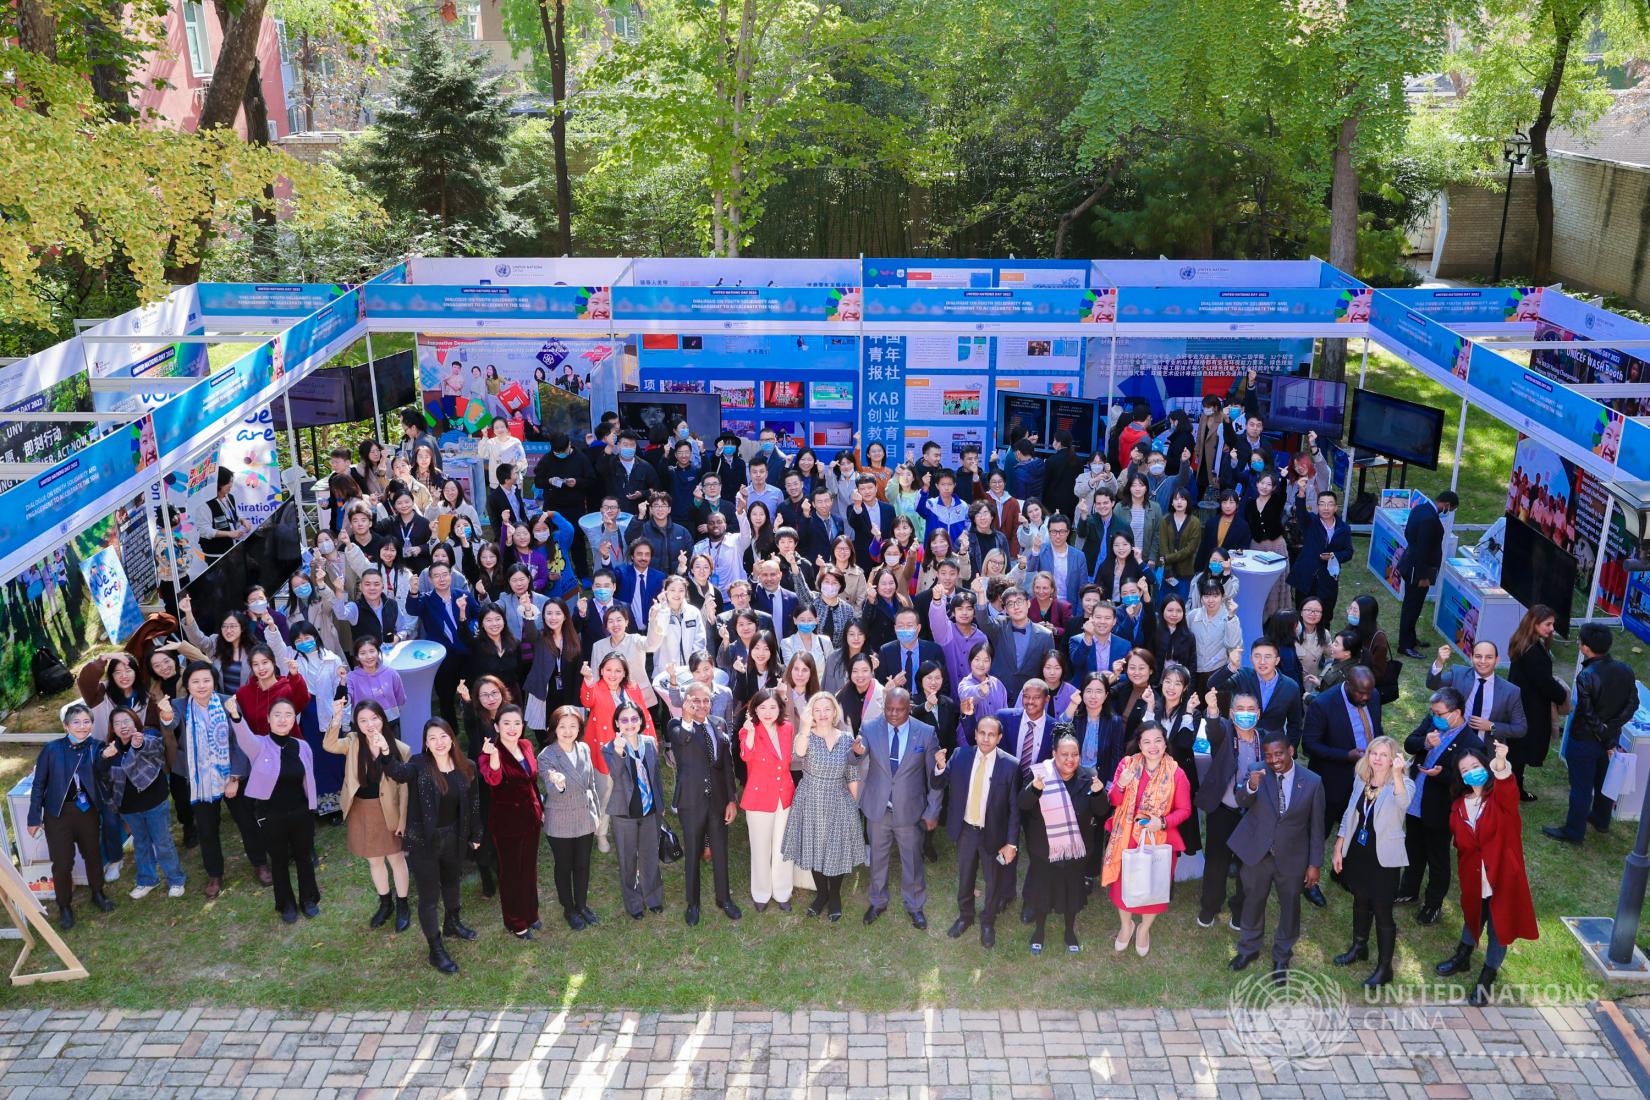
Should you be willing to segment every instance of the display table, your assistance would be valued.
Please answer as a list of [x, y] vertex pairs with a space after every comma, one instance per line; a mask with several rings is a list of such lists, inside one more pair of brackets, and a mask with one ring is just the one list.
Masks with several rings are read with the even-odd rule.
[[1287, 570], [1288, 562], [1284, 556], [1262, 551], [1233, 551], [1228, 557], [1230, 568], [1240, 583], [1237, 615], [1241, 630], [1244, 666], [1249, 664], [1249, 644], [1263, 635], [1263, 614], [1267, 595]]
[[[1639, 821], [1645, 785], [1650, 782], [1650, 691], [1642, 682], [1638, 684], [1639, 706], [1634, 718], [1623, 732], [1623, 741], [1631, 744], [1636, 766], [1637, 786], [1631, 794], [1617, 802], [1614, 814], [1615, 819], [1625, 821]], [[1565, 721], [1566, 733], [1568, 728], [1568, 717]], [[1559, 751], [1563, 752], [1561, 740]]]
[[1498, 663], [1503, 666], [1509, 664], [1508, 641], [1525, 613], [1524, 606], [1498, 585], [1487, 570], [1473, 558], [1457, 556], [1444, 559], [1435, 587], [1437, 603], [1434, 621], [1435, 628], [1462, 656], [1470, 658], [1470, 650], [1479, 641], [1490, 641], [1496, 643], [1500, 655]]
[[431, 716], [431, 698], [436, 671], [448, 652], [442, 643], [425, 640], [402, 640], [383, 653], [384, 665], [395, 670], [401, 677], [406, 698], [399, 715], [401, 740], [416, 754], [422, 751], [424, 725]]
[[[1430, 499], [1415, 489], [1388, 489], [1383, 491], [1373, 518], [1367, 561], [1368, 568], [1387, 591], [1396, 598], [1403, 599], [1403, 586], [1397, 571], [1399, 561], [1408, 546], [1404, 533], [1411, 510], [1423, 503], [1430, 503]], [[1436, 597], [1429, 591], [1428, 600]]]

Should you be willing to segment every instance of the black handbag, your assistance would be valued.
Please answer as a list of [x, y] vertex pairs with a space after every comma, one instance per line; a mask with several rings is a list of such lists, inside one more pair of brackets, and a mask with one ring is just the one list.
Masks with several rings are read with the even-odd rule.
[[678, 862], [683, 858], [683, 848], [680, 840], [672, 829], [662, 820], [660, 824], [658, 857], [661, 864], [666, 864]]

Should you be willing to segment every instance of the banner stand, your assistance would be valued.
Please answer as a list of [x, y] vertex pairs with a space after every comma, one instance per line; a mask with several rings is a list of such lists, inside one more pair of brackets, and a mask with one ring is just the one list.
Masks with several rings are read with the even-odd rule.
[[[375, 360], [372, 343], [372, 335], [370, 329], [365, 334], [366, 353], [368, 358], [369, 382], [371, 389], [374, 418], [374, 438], [381, 448], [384, 444], [383, 427], [383, 419], [380, 407], [376, 375]], [[418, 370], [415, 353], [413, 370]]]
[[[89, 972], [52, 926], [39, 899], [34, 896], [9, 858], [0, 858], [0, 903], [21, 940], [20, 950], [9, 976], [13, 986], [27, 986], [41, 983], [77, 980], [88, 978]], [[27, 973], [23, 971], [37, 945], [37, 937], [44, 940], [61, 964], [61, 969]]]

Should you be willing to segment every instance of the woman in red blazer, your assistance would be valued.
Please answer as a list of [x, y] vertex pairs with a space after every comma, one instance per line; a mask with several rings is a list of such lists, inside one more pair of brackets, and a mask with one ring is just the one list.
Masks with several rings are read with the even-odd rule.
[[617, 706], [627, 699], [636, 703], [643, 711], [646, 735], [657, 738], [652, 717], [639, 687], [628, 676], [628, 663], [615, 651], [603, 658], [594, 672], [587, 662], [583, 667], [583, 681], [580, 688], [580, 703], [587, 711], [583, 739], [589, 747], [593, 766], [596, 772], [598, 825], [596, 833], [596, 846], [603, 853], [610, 851], [610, 824], [606, 810], [612, 784], [602, 750], [615, 736], [613, 717]]
[[790, 768], [794, 732], [791, 724], [781, 720], [783, 709], [778, 692], [762, 688], [753, 695], [739, 737], [740, 752], [748, 771], [739, 806], [745, 811], [750, 844], [752, 898], [758, 911], [764, 911], [771, 899], [782, 912], [789, 912], [794, 873], [792, 863], [783, 856], [780, 849], [795, 792], [794, 780]]
[[499, 897], [505, 928], [520, 939], [533, 940], [532, 930], [539, 928], [537, 877], [539, 839], [542, 831], [543, 809], [538, 787], [536, 759], [525, 739], [525, 718], [520, 706], [506, 705], [496, 715], [496, 736], [484, 739], [479, 767], [482, 780], [492, 789], [487, 825], [497, 853]]
[[1482, 933], [1489, 932], [1485, 961], [1468, 1001], [1473, 1005], [1485, 1005], [1509, 945], [1516, 940], [1540, 938], [1528, 883], [1522, 844], [1519, 790], [1507, 759], [1508, 743], [1495, 740], [1492, 757], [1471, 749], [1458, 756], [1457, 796], [1450, 810], [1450, 824], [1458, 856], [1458, 874], [1464, 923], [1461, 941], [1453, 955], [1435, 968], [1440, 977], [1465, 972]]

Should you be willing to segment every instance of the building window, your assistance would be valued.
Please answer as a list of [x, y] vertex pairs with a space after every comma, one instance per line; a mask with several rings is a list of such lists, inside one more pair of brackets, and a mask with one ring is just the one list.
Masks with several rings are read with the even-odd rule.
[[185, 0], [182, 9], [185, 35], [191, 72], [197, 77], [210, 77], [213, 67], [208, 32], [203, 4], [197, 0]]
[[273, 21], [276, 37], [280, 62], [283, 66], [291, 64], [290, 44], [284, 20], [276, 19]]
[[481, 11], [480, 0], [467, 0], [459, 5], [460, 21], [460, 31], [464, 39], [473, 41], [482, 39]]

